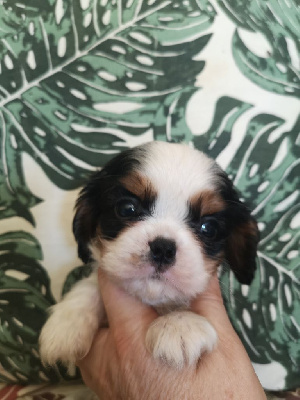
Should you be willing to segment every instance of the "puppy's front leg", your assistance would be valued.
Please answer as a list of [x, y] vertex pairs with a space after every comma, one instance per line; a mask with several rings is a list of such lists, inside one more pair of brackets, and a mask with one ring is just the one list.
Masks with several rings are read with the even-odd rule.
[[50, 316], [43, 328], [40, 335], [40, 353], [42, 361], [46, 364], [52, 365], [59, 361], [68, 366], [75, 364], [76, 361], [86, 355], [90, 348], [95, 334], [99, 326], [104, 319], [105, 313], [97, 281], [97, 272], [95, 271], [88, 277], [76, 283], [69, 293], [68, 292], [61, 302], [52, 307]]
[[185, 364], [190, 365], [197, 362], [203, 352], [212, 350], [216, 344], [217, 340], [217, 333], [210, 323], [203, 317], [189, 311], [176, 311], [159, 317], [149, 327], [146, 337], [146, 346], [155, 358], [161, 359], [171, 366], [175, 367], [178, 369], [182, 368]]

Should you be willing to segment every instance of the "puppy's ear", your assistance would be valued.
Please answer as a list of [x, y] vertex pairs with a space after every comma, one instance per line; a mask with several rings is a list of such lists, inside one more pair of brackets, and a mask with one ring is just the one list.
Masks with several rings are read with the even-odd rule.
[[103, 170], [97, 172], [91, 176], [86, 186], [81, 190], [75, 206], [75, 215], [73, 221], [73, 232], [78, 248], [78, 255], [85, 264], [92, 260], [91, 253], [89, 246], [96, 233], [97, 225], [101, 208], [101, 195], [103, 188], [103, 178], [105, 175], [105, 171]]
[[92, 228], [91, 223], [92, 225], [91, 216], [91, 208], [86, 197], [81, 194], [76, 203], [75, 211], [75, 215], [73, 221], [73, 232], [78, 248], [78, 256], [84, 263], [88, 263], [91, 259], [91, 254], [88, 246], [90, 241]]
[[80, 193], [75, 208], [75, 216], [73, 222], [73, 232], [78, 245], [78, 256], [86, 263], [92, 261], [92, 255], [89, 247], [92, 241], [95, 237], [102, 218], [107, 219], [107, 215], [104, 215], [103, 211], [110, 201], [108, 195], [112, 189], [116, 187], [119, 179], [127, 174], [133, 169], [137, 167], [140, 163], [139, 159], [143, 157], [144, 152], [143, 148], [138, 147], [131, 149], [125, 150], [110, 160], [101, 170], [91, 175], [86, 185]]
[[227, 239], [225, 250], [225, 258], [240, 283], [249, 285], [252, 282], [256, 268], [256, 259], [257, 247], [259, 240], [259, 233], [256, 222], [249, 214], [248, 220], [243, 219], [240, 223], [236, 223]]
[[255, 220], [251, 215], [250, 211], [246, 205], [240, 201], [239, 196], [232, 183], [228, 178], [226, 174], [222, 173], [222, 195], [226, 202], [227, 206], [229, 234], [226, 241], [225, 250], [225, 258], [239, 282], [243, 284], [249, 284], [252, 282], [256, 268], [256, 258], [257, 248], [259, 241], [259, 232], [257, 224]]

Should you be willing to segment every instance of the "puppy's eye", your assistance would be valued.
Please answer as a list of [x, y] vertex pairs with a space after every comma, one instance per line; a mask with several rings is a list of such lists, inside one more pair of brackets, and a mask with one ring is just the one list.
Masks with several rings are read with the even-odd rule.
[[202, 235], [209, 239], [215, 239], [218, 235], [219, 231], [219, 227], [218, 223], [214, 220], [210, 220], [206, 221], [203, 221], [200, 228], [200, 231]]
[[134, 201], [128, 200], [122, 200], [118, 202], [116, 206], [116, 213], [119, 217], [124, 218], [133, 218], [137, 216], [138, 216], [138, 206]]

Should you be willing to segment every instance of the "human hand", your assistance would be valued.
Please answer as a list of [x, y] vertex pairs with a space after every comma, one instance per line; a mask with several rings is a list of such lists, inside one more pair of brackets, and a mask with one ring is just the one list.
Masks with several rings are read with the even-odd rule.
[[215, 328], [219, 337], [217, 347], [210, 353], [205, 353], [196, 366], [192, 366], [179, 370], [169, 367], [159, 360], [155, 360], [145, 347], [145, 336], [150, 324], [159, 316], [151, 307], [145, 305], [125, 292], [107, 279], [105, 275], [100, 272], [99, 284], [107, 313], [109, 328], [101, 328], [95, 337], [91, 350], [78, 364], [85, 382], [101, 399], [110, 400], [214, 400], [256, 400], [267, 399], [259, 382], [246, 352], [238, 337], [232, 327], [223, 304], [217, 277], [212, 278], [206, 291], [195, 299], [190, 307], [192, 311], [205, 317]]

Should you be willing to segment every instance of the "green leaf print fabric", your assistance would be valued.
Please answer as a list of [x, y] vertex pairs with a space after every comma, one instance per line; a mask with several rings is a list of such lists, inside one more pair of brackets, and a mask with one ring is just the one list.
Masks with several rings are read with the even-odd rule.
[[71, 230], [73, 207], [80, 187], [91, 172], [100, 167], [118, 152], [150, 140], [185, 142], [209, 154], [227, 171], [258, 220], [261, 236], [258, 254], [258, 272], [250, 288], [239, 284], [225, 266], [220, 273], [222, 290], [229, 315], [249, 354], [263, 386], [271, 390], [292, 388], [300, 385], [300, 254], [300, 100], [300, 9], [296, 0], [182, 0], [20, 0], [0, 0], [0, 341], [0, 381], [12, 383], [35, 383], [73, 379], [61, 368], [44, 368], [39, 360], [37, 340], [49, 308], [79, 279], [88, 273], [77, 258]]

